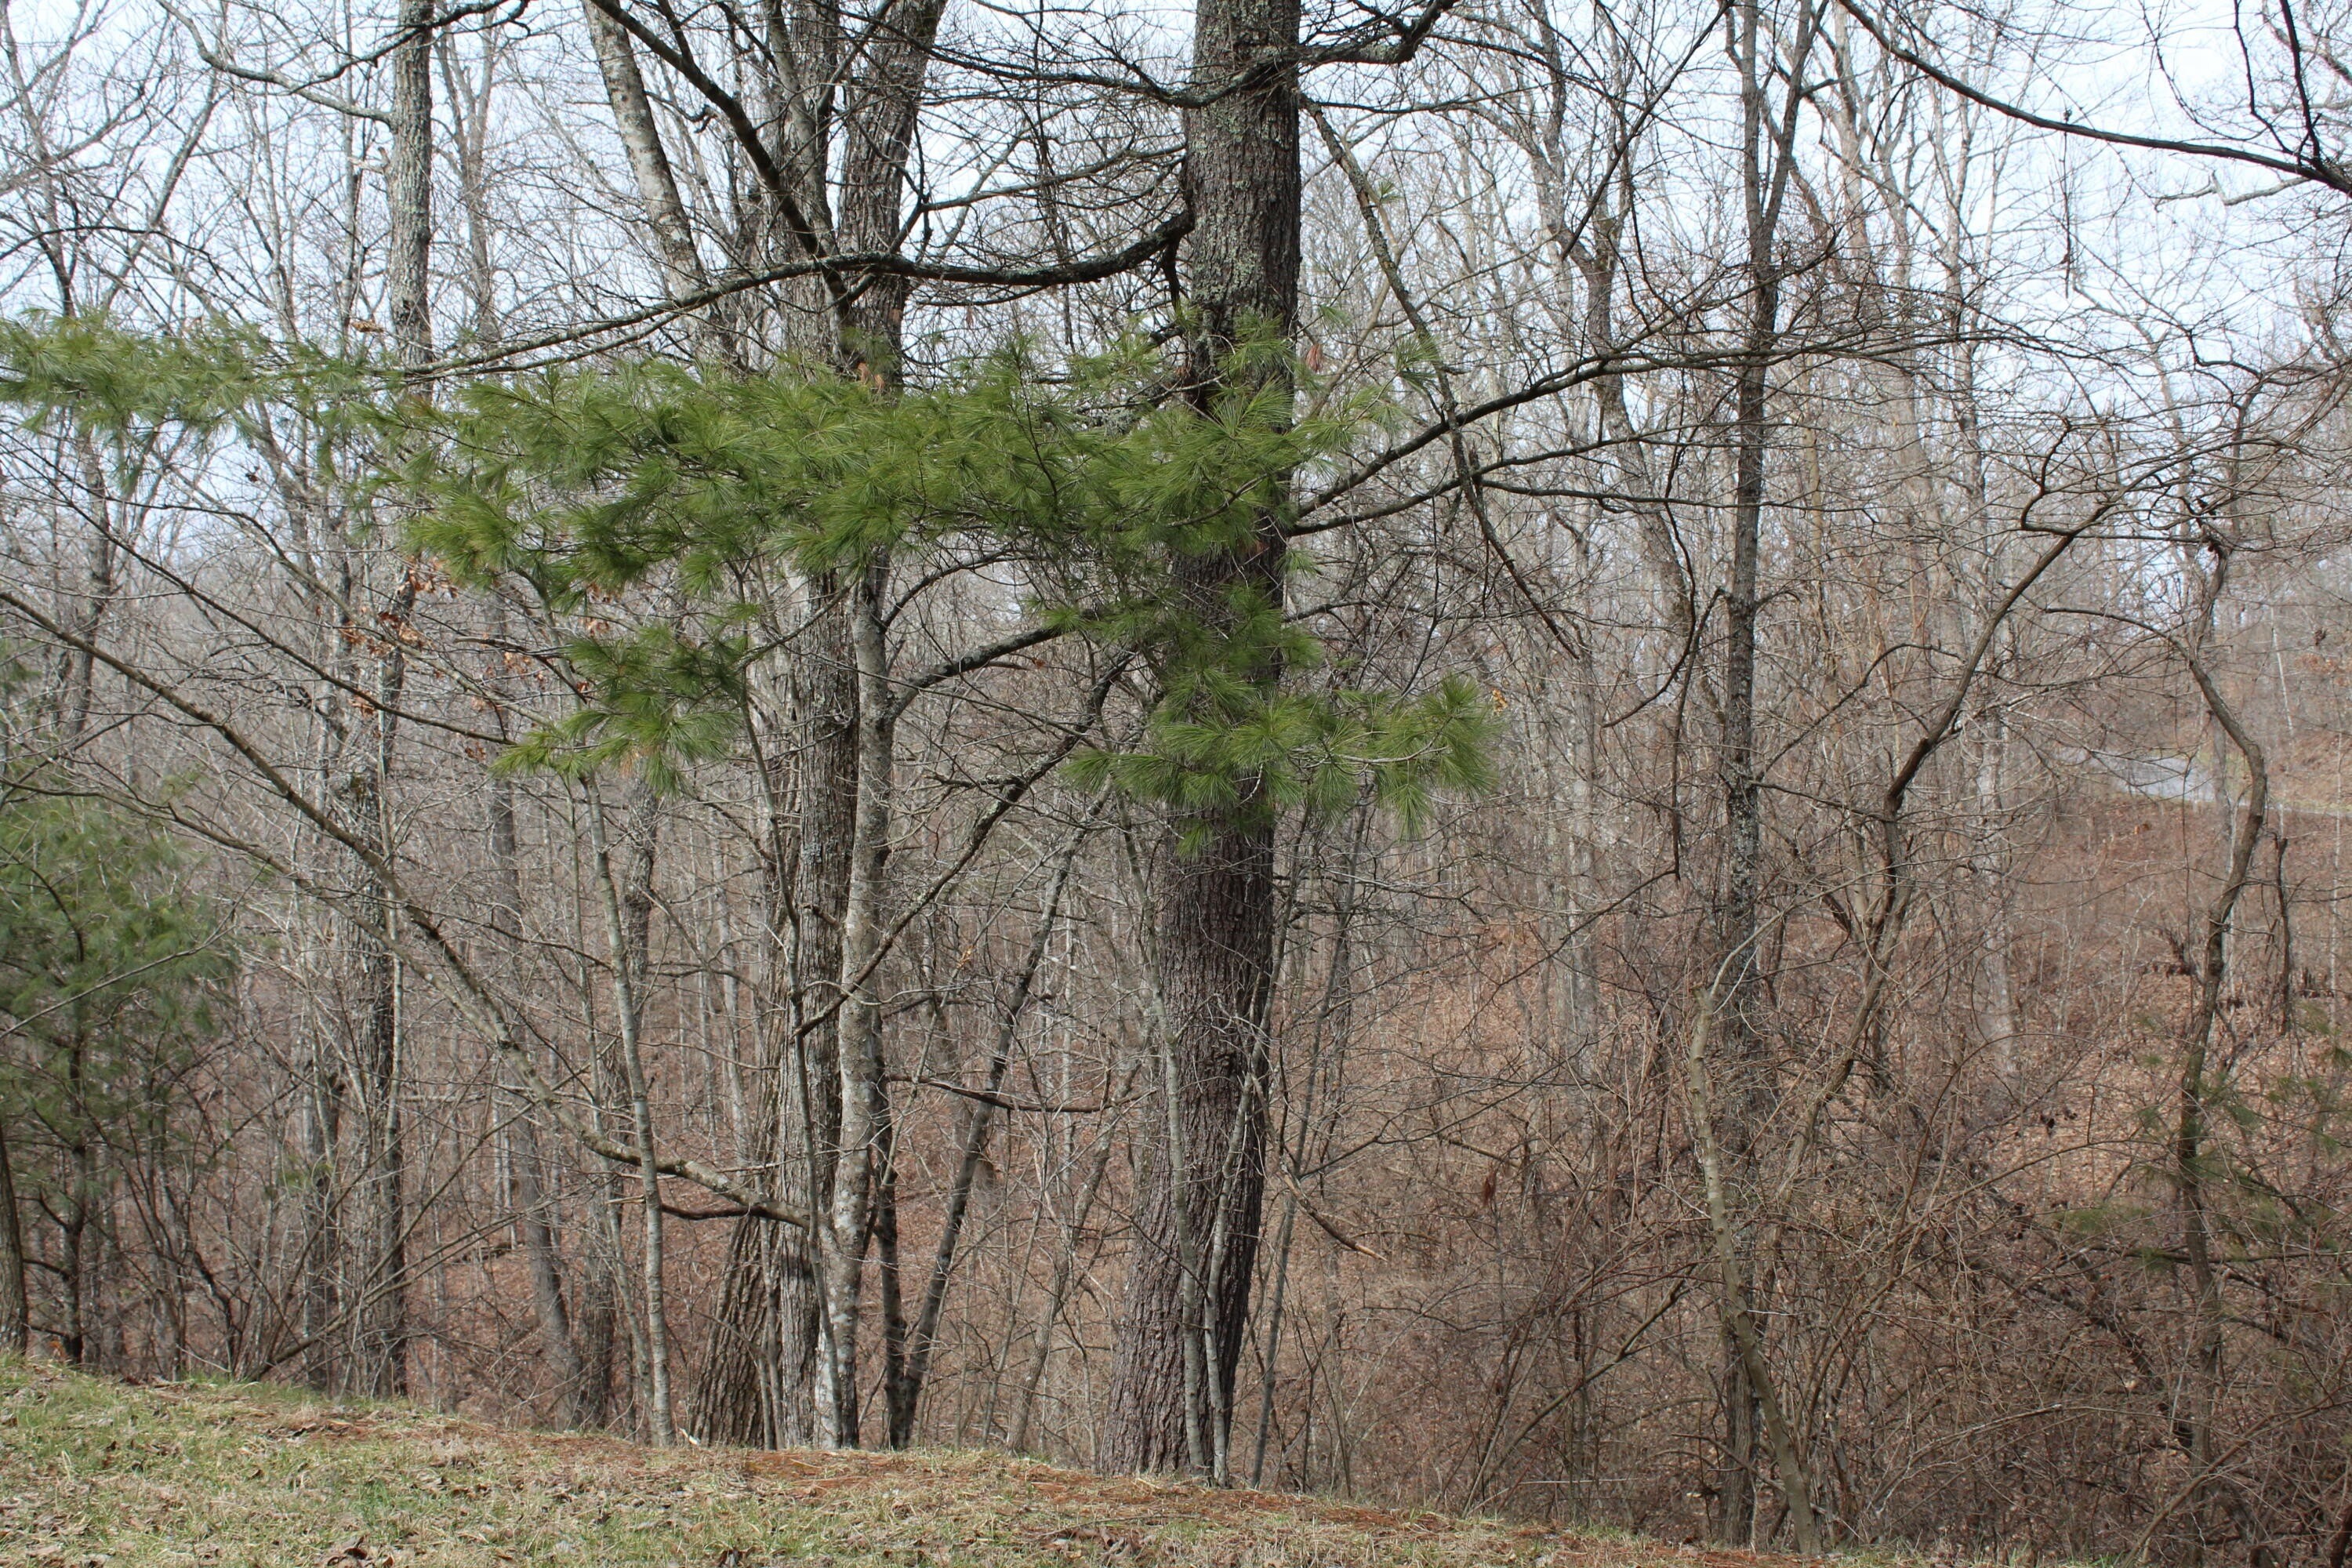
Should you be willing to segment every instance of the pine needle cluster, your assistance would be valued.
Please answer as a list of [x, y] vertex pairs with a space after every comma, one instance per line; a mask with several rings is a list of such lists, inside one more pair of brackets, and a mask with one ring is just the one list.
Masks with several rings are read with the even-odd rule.
[[557, 371], [467, 392], [408, 468], [409, 484], [428, 500], [412, 539], [465, 579], [519, 574], [552, 606], [579, 612], [661, 578], [697, 607], [694, 634], [672, 621], [580, 639], [570, 655], [592, 692], [581, 713], [529, 742], [520, 754], [537, 763], [586, 766], [630, 756], [661, 772], [732, 744], [768, 585], [780, 567], [813, 577], [905, 551], [975, 541], [1025, 565], [1034, 615], [1060, 632], [1132, 657], [1151, 673], [1153, 695], [1139, 746], [1075, 756], [1075, 783], [1112, 784], [1198, 831], [1257, 812], [1339, 810], [1367, 786], [1410, 826], [1420, 824], [1439, 790], [1482, 785], [1493, 716], [1465, 681], [1417, 694], [1303, 686], [1286, 678], [1318, 666], [1322, 649], [1285, 607], [1284, 577], [1309, 563], [1293, 550], [1275, 574], [1236, 574], [1208, 596], [1187, 587], [1190, 563], [1263, 550], [1265, 519], [1285, 515], [1294, 475], [1331, 460], [1382, 414], [1370, 400], [1318, 398], [1298, 417], [1292, 375], [1272, 376], [1204, 404], [1170, 395], [1147, 348], [1045, 369], [1024, 349], [995, 354], [932, 386], [907, 391], [789, 367], [759, 376], [723, 376], [665, 363]]
[[[1019, 345], [911, 390], [791, 364], [748, 375], [651, 359], [478, 381], [428, 407], [388, 368], [281, 348], [234, 325], [154, 337], [94, 320], [26, 320], [0, 328], [0, 399], [45, 420], [74, 418], [120, 442], [173, 426], [207, 437], [257, 429], [277, 414], [298, 413], [356, 496], [397, 488], [405, 544], [476, 586], [521, 580], [550, 613], [585, 627], [564, 649], [582, 706], [518, 744], [505, 764], [583, 770], [625, 762], [661, 784], [740, 744], [751, 668], [774, 647], [761, 637], [781, 573], [814, 579], [910, 551], [976, 543], [1023, 566], [1034, 615], [1056, 632], [1132, 658], [1151, 677], [1140, 741], [1127, 749], [1083, 751], [1069, 764], [1078, 783], [1110, 785], [1166, 809], [1188, 833], [1283, 810], [1338, 811], [1366, 789], [1412, 828], [1442, 790], [1482, 786], [1494, 716], [1466, 681], [1412, 694], [1304, 681], [1323, 650], [1286, 605], [1286, 585], [1312, 558], [1281, 542], [1295, 479], [1333, 461], [1388, 413], [1376, 398], [1339, 396], [1271, 343], [1254, 348], [1270, 368], [1209, 399], [1178, 395], [1150, 343], [1051, 365]], [[596, 609], [654, 584], [683, 612], [614, 627]], [[1271, 552], [1272, 571], [1202, 574], [1196, 565]]]

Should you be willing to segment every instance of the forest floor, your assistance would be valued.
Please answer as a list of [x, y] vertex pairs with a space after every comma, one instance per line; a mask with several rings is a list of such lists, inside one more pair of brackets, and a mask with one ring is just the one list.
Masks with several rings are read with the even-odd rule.
[[1307, 1497], [1095, 1476], [992, 1453], [932, 1450], [891, 1455], [645, 1447], [608, 1436], [499, 1428], [399, 1405], [334, 1402], [283, 1386], [188, 1384], [131, 1386], [36, 1363], [0, 1363], [0, 1564], [55, 1567], [421, 1568], [440, 1564], [676, 1565], [679, 1568], [1059, 1568], [1097, 1563], [1205, 1568], [1768, 1568], [1773, 1560], [1417, 1511], [1385, 1510]]

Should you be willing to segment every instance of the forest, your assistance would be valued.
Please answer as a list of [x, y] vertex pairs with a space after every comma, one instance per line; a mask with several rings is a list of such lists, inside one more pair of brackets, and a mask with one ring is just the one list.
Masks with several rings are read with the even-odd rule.
[[2344, 1568], [2352, 1544], [2352, 1000], [2345, 824], [2352, 813], [2352, 6], [1887, 0], [0, 0], [0, 1351], [124, 1378], [261, 1380], [663, 1447], [992, 1448], [1087, 1466], [1774, 1550]]

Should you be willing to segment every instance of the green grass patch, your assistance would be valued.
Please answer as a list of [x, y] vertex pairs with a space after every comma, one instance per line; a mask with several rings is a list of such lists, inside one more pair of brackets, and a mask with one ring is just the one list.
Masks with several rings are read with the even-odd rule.
[[841, 1454], [647, 1448], [605, 1436], [505, 1429], [391, 1404], [329, 1401], [297, 1388], [208, 1383], [130, 1386], [38, 1363], [0, 1363], [0, 1564], [63, 1568], [403, 1568], [448, 1564], [675, 1565], [678, 1568], [1062, 1568], [1093, 1563], [1208, 1568], [1678, 1568], [1701, 1562], [1726, 1568], [1751, 1558], [1429, 1513], [1375, 1510], [1327, 1500], [1087, 1474], [992, 1453]]

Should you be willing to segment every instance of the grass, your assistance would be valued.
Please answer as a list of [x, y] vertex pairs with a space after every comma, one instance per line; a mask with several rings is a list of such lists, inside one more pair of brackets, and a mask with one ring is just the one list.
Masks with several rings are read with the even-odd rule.
[[1670, 1563], [1731, 1567], [1755, 1559], [1423, 1512], [1387, 1511], [1312, 1498], [1094, 1476], [995, 1454], [934, 1450], [896, 1455], [646, 1448], [607, 1436], [503, 1429], [395, 1405], [331, 1403], [301, 1391], [265, 1385], [126, 1385], [38, 1363], [0, 1363], [0, 1563], [60, 1568], [425, 1567], [436, 1564], [677, 1565], [680, 1568], [1059, 1568], [1093, 1563], [1239, 1568], [1644, 1568]]

